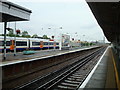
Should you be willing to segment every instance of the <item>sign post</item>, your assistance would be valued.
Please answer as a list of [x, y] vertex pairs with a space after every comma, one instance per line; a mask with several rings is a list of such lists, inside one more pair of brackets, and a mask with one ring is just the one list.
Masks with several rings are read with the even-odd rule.
[[62, 50], [62, 34], [60, 34], [60, 39], [59, 46], [59, 50]]
[[61, 47], [66, 48], [64, 49], [68, 49], [70, 45], [69, 46], [70, 42], [70, 36], [65, 34], [62, 34], [61, 39], [62, 37], [61, 42]]

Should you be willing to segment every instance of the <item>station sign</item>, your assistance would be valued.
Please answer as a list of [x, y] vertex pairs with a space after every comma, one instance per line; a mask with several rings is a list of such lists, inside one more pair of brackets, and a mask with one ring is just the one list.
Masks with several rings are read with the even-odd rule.
[[70, 35], [62, 34], [62, 47], [68, 47], [70, 43]]

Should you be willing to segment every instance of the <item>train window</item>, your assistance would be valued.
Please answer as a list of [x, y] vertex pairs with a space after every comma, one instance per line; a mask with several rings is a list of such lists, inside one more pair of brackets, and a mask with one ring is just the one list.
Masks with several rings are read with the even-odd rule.
[[52, 41], [51, 43], [50, 41], [49, 45], [53, 45]]
[[56, 43], [56, 45], [59, 45], [59, 43]]
[[48, 42], [44, 42], [44, 45], [48, 45]]
[[[4, 41], [0, 41], [0, 46], [4, 46]], [[6, 41], [6, 46], [10, 46], [10, 41]]]
[[25, 41], [16, 41], [16, 46], [27, 46], [27, 42]]
[[6, 41], [6, 46], [10, 46], [10, 41]]
[[0, 46], [3, 46], [3, 43], [5, 42], [1, 41], [0, 42]]
[[33, 46], [40, 45], [40, 42], [32, 42], [32, 44]]

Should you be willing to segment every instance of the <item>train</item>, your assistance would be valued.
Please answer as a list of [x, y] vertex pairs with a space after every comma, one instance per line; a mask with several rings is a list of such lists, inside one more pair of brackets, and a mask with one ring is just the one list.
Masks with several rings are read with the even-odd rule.
[[[32, 38], [28, 38], [16, 37], [16, 40], [15, 40], [15, 37], [8, 37], [7, 35], [6, 40], [6, 50], [7, 52], [15, 50], [14, 49], [15, 45], [15, 41], [16, 41], [16, 51], [22, 51], [27, 49], [34, 50], [38, 50], [51, 49], [55, 49], [53, 48], [58, 49], [59, 49], [59, 42], [55, 41], [51, 41], [48, 39], [42, 39]], [[0, 51], [3, 52], [4, 50], [4, 37], [2, 36], [0, 36]]]

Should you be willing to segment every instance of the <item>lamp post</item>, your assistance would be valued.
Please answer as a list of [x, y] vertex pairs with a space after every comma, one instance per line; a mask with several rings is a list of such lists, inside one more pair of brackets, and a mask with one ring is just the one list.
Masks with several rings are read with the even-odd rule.
[[77, 41], [77, 32], [75, 32], [75, 38], [76, 40], [74, 41]]
[[83, 41], [86, 41], [84, 39], [85, 35], [83, 35]]
[[[55, 49], [55, 40], [54, 36], [55, 38], [55, 33], [52, 37], [53, 41], [54, 40], [54, 45], [53, 43], [54, 47], [54, 51]], [[50, 27], [47, 29], [52, 29]]]
[[85, 35], [83, 35], [83, 42], [84, 40], [83, 44], [85, 47], [85, 40], [84, 39]]
[[[62, 46], [62, 34], [60, 32], [60, 39], [59, 46], [59, 50], [61, 50]], [[54, 51], [55, 49], [55, 33], [54, 36], [53, 40], [54, 38]], [[59, 29], [62, 29], [62, 27], [59, 27]], [[47, 28], [50, 29], [52, 28]], [[55, 28], [55, 30], [56, 30], [56, 29]]]
[[[62, 50], [62, 33], [60, 33], [60, 39], [59, 46], [59, 50]], [[62, 27], [58, 28], [61, 29], [62, 29]]]
[[[49, 44], [50, 38], [48, 41], [48, 51], [50, 46]], [[50, 29], [52, 28], [47, 28]]]

